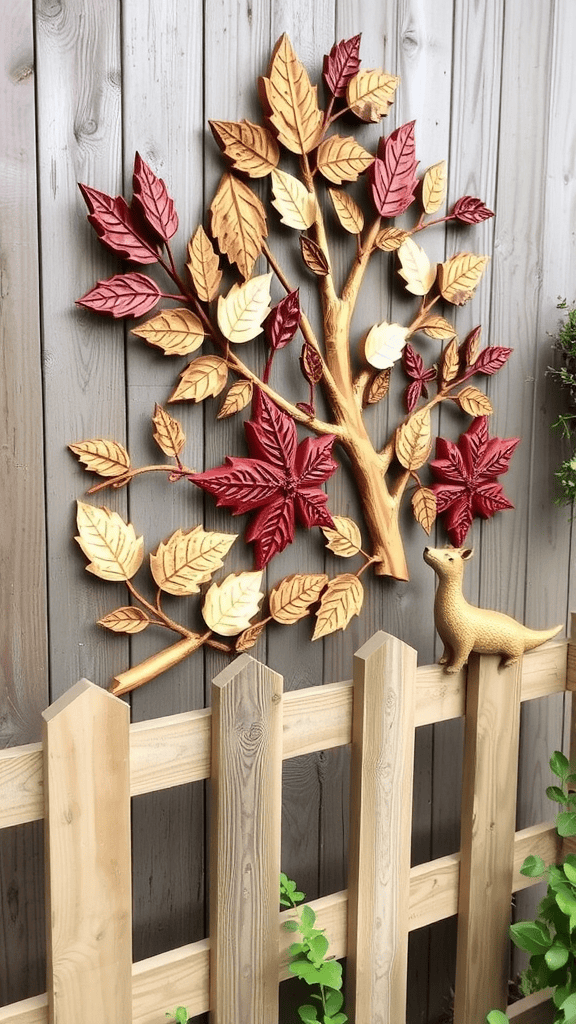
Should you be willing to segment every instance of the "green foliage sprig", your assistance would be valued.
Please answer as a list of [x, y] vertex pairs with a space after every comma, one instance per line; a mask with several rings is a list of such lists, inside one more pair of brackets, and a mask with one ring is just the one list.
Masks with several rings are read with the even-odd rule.
[[[319, 1005], [305, 1004], [298, 1008], [298, 1013], [303, 1024], [346, 1024], [348, 1018], [342, 1010], [344, 999], [342, 993], [342, 967], [337, 961], [329, 958], [329, 943], [324, 934], [324, 929], [315, 928], [316, 916], [311, 907], [305, 906], [300, 909], [298, 918], [286, 921], [284, 926], [288, 931], [300, 934], [300, 939], [291, 944], [289, 951], [291, 959], [289, 965], [290, 972], [316, 990], [310, 996]], [[298, 904], [305, 899], [305, 894], [297, 890], [296, 883], [281, 872], [280, 879], [280, 902], [282, 906], [296, 909]]]
[[[562, 363], [560, 369], [549, 368], [549, 373], [569, 394], [569, 402], [573, 408], [576, 404], [576, 307], [568, 311], [558, 333], [554, 348], [561, 353]], [[562, 438], [571, 442], [572, 452], [569, 458], [564, 460], [555, 475], [560, 487], [560, 494], [557, 499], [557, 504], [572, 504], [576, 498], [576, 452], [574, 442], [574, 430], [576, 426], [576, 412], [561, 413], [551, 428], [560, 432]], [[557, 308], [566, 309], [567, 305], [565, 299]]]

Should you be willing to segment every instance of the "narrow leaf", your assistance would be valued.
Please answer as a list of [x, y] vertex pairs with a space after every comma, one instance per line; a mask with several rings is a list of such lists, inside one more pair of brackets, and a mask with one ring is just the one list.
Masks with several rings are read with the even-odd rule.
[[361, 35], [359, 34], [346, 40], [342, 40], [334, 45], [329, 55], [324, 56], [323, 71], [324, 78], [328, 87], [335, 97], [341, 97], [345, 95], [348, 82], [358, 73], [360, 67], [359, 50]]
[[440, 375], [443, 383], [446, 384], [451, 382], [458, 376], [460, 361], [460, 356], [457, 338], [453, 338], [447, 345], [442, 354]]
[[[262, 621], [250, 626], [241, 633], [235, 644], [235, 652], [242, 653], [253, 648], [264, 631], [266, 627], [266, 622]], [[286, 922], [291, 924], [296, 922]]]
[[285, 296], [271, 311], [264, 323], [265, 334], [271, 349], [275, 351], [283, 348], [291, 342], [300, 325], [301, 317], [299, 298], [299, 290], [297, 289]]
[[336, 214], [341, 225], [345, 230], [353, 234], [360, 234], [364, 225], [364, 216], [362, 211], [353, 198], [346, 193], [342, 191], [334, 189], [329, 189], [329, 191]]
[[479, 223], [494, 216], [494, 213], [485, 206], [480, 199], [469, 196], [465, 196], [458, 200], [453, 209], [453, 216], [464, 223], [473, 224]]
[[99, 281], [96, 286], [75, 303], [96, 312], [116, 318], [121, 318], [130, 316], [137, 317], [146, 314], [155, 306], [161, 297], [161, 292], [157, 285], [149, 278], [137, 272], [132, 272], [125, 274], [118, 274], [106, 280]]
[[428, 294], [436, 278], [436, 264], [432, 265], [423, 249], [409, 236], [400, 246], [397, 251], [401, 266], [400, 275], [406, 282], [406, 290], [415, 295], [424, 296]]
[[95, 229], [101, 241], [113, 252], [122, 258], [141, 264], [152, 264], [158, 261], [158, 252], [152, 243], [141, 237], [131, 211], [123, 197], [119, 196], [115, 198], [80, 183], [79, 188], [89, 210], [88, 220]]
[[143, 610], [135, 606], [128, 606], [119, 608], [103, 617], [102, 619], [97, 620], [98, 624], [114, 632], [129, 634], [133, 635], [145, 629], [151, 621]]
[[436, 519], [437, 511], [437, 503], [435, 493], [429, 488], [419, 486], [413, 494], [411, 502], [413, 513], [416, 520], [422, 527], [429, 536], [433, 525]]
[[317, 143], [322, 123], [322, 115], [317, 103], [317, 88], [312, 86], [306, 70], [296, 56], [288, 37], [285, 33], [277, 43], [273, 54], [268, 78], [260, 79], [261, 95], [266, 111], [281, 143], [292, 152], [303, 154], [310, 152]]
[[406, 239], [410, 237], [408, 233], [402, 229], [394, 227], [390, 227], [380, 231], [377, 236], [375, 242], [377, 247], [384, 251], [394, 251], [398, 249]]
[[484, 349], [478, 356], [475, 361], [472, 360], [475, 373], [482, 373], [486, 375], [491, 375], [495, 373], [504, 366], [514, 349], [497, 346], [493, 346]]
[[246, 279], [250, 277], [256, 260], [262, 249], [263, 241], [267, 234], [266, 214], [261, 201], [246, 184], [231, 173], [223, 175], [211, 205], [211, 230], [218, 243], [221, 252], [225, 254], [231, 262], [236, 263], [241, 274]]
[[234, 415], [246, 407], [252, 399], [253, 389], [253, 385], [251, 381], [245, 380], [239, 380], [231, 386], [217, 415], [216, 419], [222, 419]]
[[422, 185], [422, 201], [424, 210], [428, 215], [438, 211], [444, 202], [446, 193], [447, 173], [447, 165], [444, 159], [428, 169], [425, 174]]
[[308, 382], [313, 386], [319, 383], [322, 378], [323, 372], [321, 357], [314, 347], [307, 341], [305, 341], [301, 351], [300, 364], [303, 375]]
[[321, 247], [315, 241], [304, 235], [300, 235], [300, 246], [303, 259], [306, 265], [312, 272], [318, 276], [326, 276], [331, 271], [326, 257]]
[[193, 284], [199, 299], [204, 302], [211, 302], [217, 294], [222, 274], [219, 268], [219, 258], [202, 226], [199, 226], [188, 244], [188, 258], [187, 266], [190, 272]]
[[371, 382], [366, 399], [367, 404], [375, 404], [384, 398], [388, 394], [390, 383], [391, 369], [389, 368], [382, 371], [375, 376]]
[[425, 464], [430, 454], [432, 442], [431, 435], [430, 410], [424, 408], [418, 412], [414, 413], [396, 432], [395, 445], [396, 456], [401, 464], [410, 471], [416, 471]]
[[173, 201], [169, 195], [164, 181], [155, 175], [151, 169], [136, 152], [133, 179], [133, 190], [134, 194], [133, 203], [145, 219], [146, 223], [162, 241], [166, 242], [176, 233], [178, 226], [178, 220]]
[[429, 337], [439, 340], [453, 338], [456, 334], [456, 329], [446, 319], [440, 316], [431, 316], [418, 328]]
[[156, 429], [153, 434], [154, 439], [162, 451], [169, 457], [177, 458], [184, 446], [186, 438], [183, 430], [179, 422], [170, 415], [163, 407], [156, 403], [152, 421]]
[[198, 349], [202, 344], [204, 337], [204, 329], [198, 317], [187, 308], [176, 308], [162, 311], [149, 320], [132, 329], [132, 333], [142, 338], [149, 344], [161, 349], [166, 356], [174, 356], [187, 355]]
[[391, 218], [403, 213], [412, 203], [417, 185], [414, 128], [416, 122], [412, 121], [400, 127], [387, 138], [380, 141], [376, 159], [367, 172], [375, 205], [381, 216]]

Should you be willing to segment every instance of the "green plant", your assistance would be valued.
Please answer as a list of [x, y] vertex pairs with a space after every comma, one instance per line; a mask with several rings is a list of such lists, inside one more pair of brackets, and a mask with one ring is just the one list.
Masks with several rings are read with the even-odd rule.
[[166, 1016], [176, 1021], [176, 1024], [187, 1024], [188, 1018], [189, 1020], [189, 1015], [186, 1007], [178, 1006], [174, 1011], [166, 1013]]
[[[570, 407], [576, 406], [576, 306], [568, 311], [557, 335], [554, 348], [561, 353], [562, 365], [558, 368], [549, 368], [549, 374], [564, 388], [568, 390], [568, 399]], [[561, 437], [571, 442], [572, 451], [570, 457], [564, 460], [555, 475], [560, 487], [560, 494], [556, 500], [557, 504], [572, 504], [576, 498], [576, 450], [574, 450], [574, 433], [576, 412], [567, 412], [560, 415], [551, 428], [560, 432]], [[565, 300], [559, 304], [558, 308], [566, 310], [567, 304]]]
[[[305, 1004], [299, 1007], [298, 1011], [302, 1024], [346, 1024], [348, 1017], [342, 1011], [343, 1002], [342, 987], [342, 966], [328, 956], [329, 944], [324, 934], [324, 930], [315, 928], [316, 916], [311, 907], [305, 906], [300, 909], [298, 918], [286, 921], [284, 926], [289, 932], [300, 932], [300, 941], [295, 941], [289, 948], [290, 958], [289, 971], [317, 990], [310, 995], [319, 1005]], [[305, 899], [305, 894], [297, 890], [296, 884], [281, 872], [280, 879], [280, 902], [282, 906], [294, 908]]]

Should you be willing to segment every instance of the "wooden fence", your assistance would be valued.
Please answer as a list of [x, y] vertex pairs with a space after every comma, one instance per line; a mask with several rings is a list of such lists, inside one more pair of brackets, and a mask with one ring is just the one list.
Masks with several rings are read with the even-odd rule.
[[[336, 958], [348, 957], [347, 1011], [355, 1024], [397, 1024], [406, 1017], [408, 932], [459, 913], [455, 1019], [458, 1024], [481, 1024], [488, 1009], [505, 1005], [509, 965], [507, 933], [511, 894], [534, 883], [518, 871], [527, 853], [539, 853], [548, 864], [562, 857], [562, 845], [551, 822], [514, 832], [520, 702], [576, 689], [575, 632], [570, 641], [555, 641], [527, 655], [521, 664], [500, 671], [497, 658], [472, 656], [468, 671], [449, 677], [437, 666], [416, 669], [416, 651], [380, 631], [355, 655], [354, 680], [282, 693], [282, 677], [243, 654], [213, 681], [212, 708], [130, 725], [128, 705], [83, 679], [44, 713], [44, 742], [0, 751], [0, 827], [46, 818], [48, 993], [0, 1008], [1, 1024], [130, 1024], [158, 1024], [178, 1002], [194, 1016], [211, 1009], [214, 1024], [277, 1024], [279, 981], [287, 977], [287, 949], [292, 938], [281, 926], [291, 911], [278, 914], [282, 759], [352, 743], [349, 889], [312, 902]], [[130, 797], [211, 777], [210, 938], [132, 964], [131, 946]], [[409, 868], [414, 728], [462, 716], [466, 718], [461, 853]], [[539, 996], [518, 1002], [507, 1011], [516, 1024], [551, 1021], [551, 1008]]]

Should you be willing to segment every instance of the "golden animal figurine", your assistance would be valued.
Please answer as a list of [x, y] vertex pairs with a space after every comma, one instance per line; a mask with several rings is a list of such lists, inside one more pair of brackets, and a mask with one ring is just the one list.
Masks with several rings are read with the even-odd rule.
[[499, 654], [502, 658], [502, 666], [512, 665], [527, 651], [532, 650], [552, 638], [562, 629], [561, 625], [545, 630], [531, 630], [507, 615], [496, 611], [479, 608], [468, 603], [462, 594], [462, 582], [465, 563], [473, 556], [473, 550], [468, 548], [444, 548], [434, 549], [426, 547], [423, 558], [436, 572], [438, 580], [434, 606], [435, 626], [444, 644], [444, 649], [440, 662], [448, 673], [457, 673], [467, 661], [471, 651], [483, 654]]

